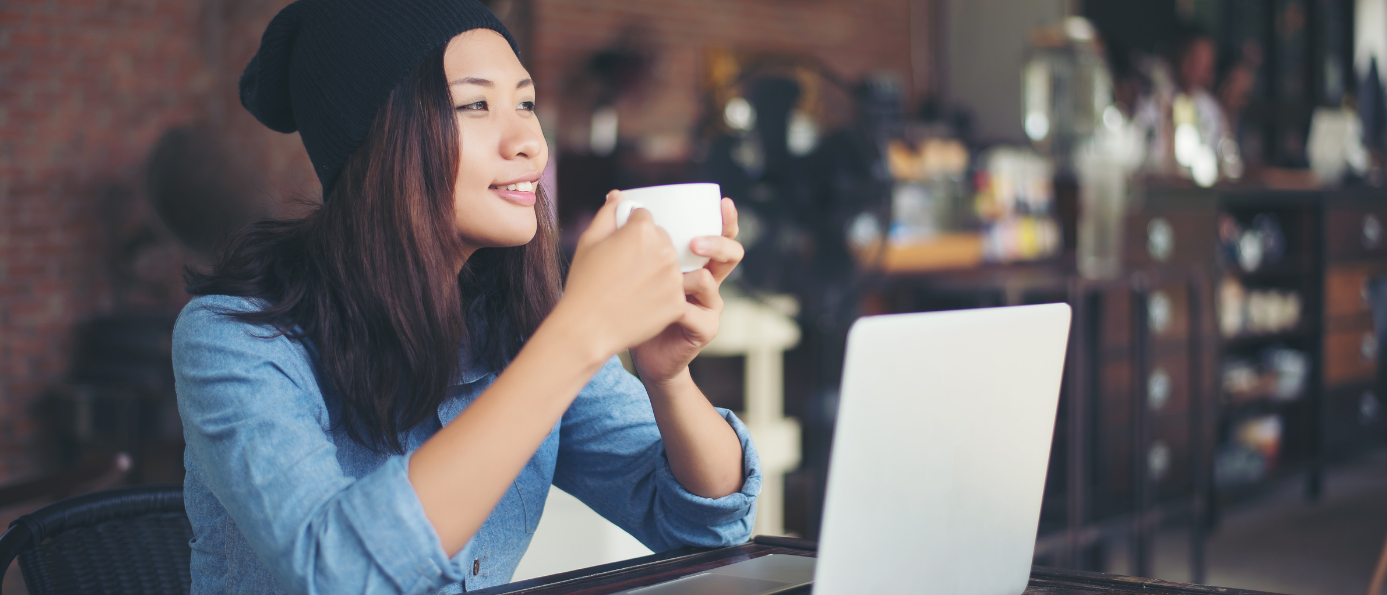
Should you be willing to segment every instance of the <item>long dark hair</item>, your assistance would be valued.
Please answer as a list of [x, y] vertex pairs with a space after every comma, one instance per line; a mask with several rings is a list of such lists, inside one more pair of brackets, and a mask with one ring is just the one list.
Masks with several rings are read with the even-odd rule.
[[278, 332], [309, 343], [317, 351], [319, 382], [332, 386], [341, 397], [341, 423], [354, 440], [374, 448], [404, 452], [399, 433], [434, 415], [460, 370], [459, 349], [465, 345], [469, 358], [496, 371], [508, 363], [551, 310], [559, 297], [560, 275], [555, 228], [548, 197], [538, 189], [536, 236], [523, 247], [477, 249], [459, 274], [456, 267], [464, 252], [455, 225], [454, 190], [460, 152], [458, 133], [440, 47], [423, 60], [415, 72], [397, 85], [377, 115], [365, 141], [350, 155], [322, 205], [302, 220], [259, 222], [234, 235], [207, 272], [189, 270], [187, 292], [192, 295], [221, 294], [257, 298], [268, 305], [259, 311], [227, 313], [242, 321], [273, 326]]

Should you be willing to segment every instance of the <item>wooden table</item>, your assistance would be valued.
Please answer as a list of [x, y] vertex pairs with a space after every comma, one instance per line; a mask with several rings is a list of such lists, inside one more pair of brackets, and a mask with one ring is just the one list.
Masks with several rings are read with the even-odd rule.
[[[782, 554], [815, 557], [813, 541], [758, 537], [755, 541], [739, 546], [714, 549], [686, 548], [635, 559], [522, 581], [478, 591], [473, 595], [555, 595], [560, 594], [603, 595], [654, 584], [733, 563], [772, 554]], [[1025, 595], [1132, 595], [1139, 594], [1186, 595], [1270, 595], [1263, 592], [1170, 582], [1152, 579], [1034, 566]], [[787, 591], [784, 595], [809, 595], [811, 586]]]

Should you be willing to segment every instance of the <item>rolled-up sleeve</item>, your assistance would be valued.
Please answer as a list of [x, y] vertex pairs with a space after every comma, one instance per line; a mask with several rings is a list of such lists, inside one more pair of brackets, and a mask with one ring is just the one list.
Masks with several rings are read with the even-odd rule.
[[[211, 305], [227, 301], [199, 299], [182, 312], [173, 334], [173, 354], [179, 410], [182, 417], [189, 457], [195, 458], [203, 479], [254, 550], [287, 591], [295, 593], [427, 593], [462, 578], [461, 571], [450, 562], [407, 477], [407, 456], [394, 456], [370, 473], [356, 479], [344, 473], [329, 435], [329, 417], [304, 350], [286, 337], [265, 338], [274, 331], [233, 320]], [[249, 308], [250, 303], [240, 300], [231, 303]]]
[[671, 471], [644, 385], [622, 368], [617, 357], [610, 360], [579, 395], [562, 420], [554, 484], [574, 496], [657, 552], [685, 546], [719, 547], [743, 543], [750, 537], [761, 480], [759, 459], [747, 428], [731, 411], [717, 409], [736, 433], [742, 448], [744, 481], [741, 490], [716, 500], [691, 494], [678, 482]]

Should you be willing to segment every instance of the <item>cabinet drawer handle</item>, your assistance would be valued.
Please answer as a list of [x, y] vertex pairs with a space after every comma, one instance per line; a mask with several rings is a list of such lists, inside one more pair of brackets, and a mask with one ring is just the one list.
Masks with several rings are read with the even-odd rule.
[[1173, 306], [1171, 298], [1163, 291], [1154, 291], [1150, 297], [1148, 307], [1148, 322], [1150, 330], [1157, 334], [1162, 334], [1169, 330], [1173, 319]]
[[1382, 223], [1375, 214], [1366, 214], [1363, 220], [1362, 227], [1362, 238], [1363, 246], [1368, 249], [1373, 249], [1379, 246], [1383, 237], [1383, 231]]
[[1165, 218], [1155, 217], [1149, 221], [1147, 228], [1148, 239], [1147, 244], [1147, 250], [1151, 257], [1160, 262], [1167, 261], [1173, 253], [1175, 245], [1175, 237], [1173, 228]]
[[1361, 425], [1370, 425], [1377, 420], [1381, 409], [1381, 403], [1372, 390], [1367, 390], [1360, 397], [1358, 405], [1358, 420]]
[[1360, 356], [1363, 364], [1370, 364], [1375, 362], [1377, 357], [1378, 343], [1375, 333], [1365, 333], [1360, 342]]
[[1148, 406], [1151, 411], [1161, 411], [1168, 403], [1171, 396], [1171, 382], [1169, 374], [1163, 368], [1157, 368], [1150, 374], [1147, 384]]
[[1149, 477], [1154, 481], [1159, 481], [1167, 476], [1170, 470], [1172, 460], [1172, 453], [1170, 448], [1164, 441], [1156, 440], [1152, 444], [1148, 450], [1147, 459]]

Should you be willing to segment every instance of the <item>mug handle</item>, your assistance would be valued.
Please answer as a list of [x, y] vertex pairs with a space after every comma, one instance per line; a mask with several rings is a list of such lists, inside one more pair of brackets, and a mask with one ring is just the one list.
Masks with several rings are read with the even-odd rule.
[[624, 226], [628, 220], [632, 211], [637, 208], [647, 208], [637, 200], [627, 199], [618, 204], [616, 211], [616, 223], [618, 228]]

